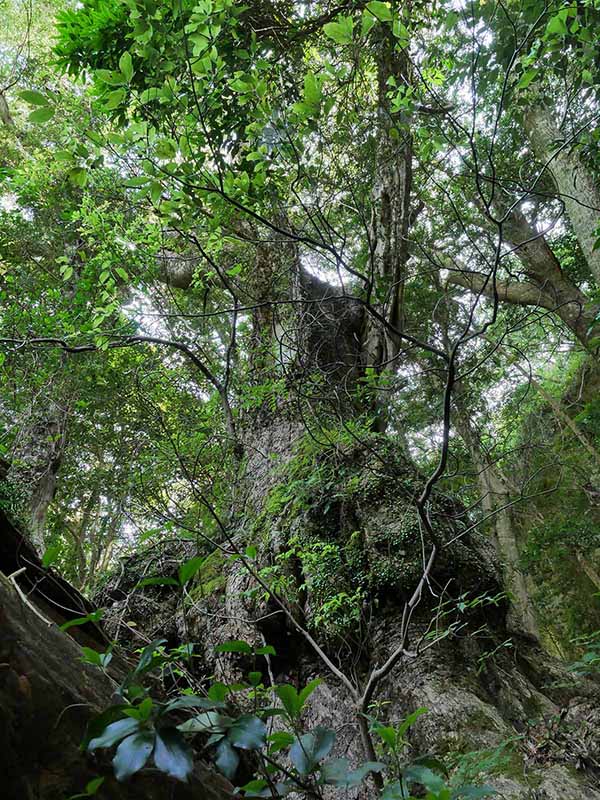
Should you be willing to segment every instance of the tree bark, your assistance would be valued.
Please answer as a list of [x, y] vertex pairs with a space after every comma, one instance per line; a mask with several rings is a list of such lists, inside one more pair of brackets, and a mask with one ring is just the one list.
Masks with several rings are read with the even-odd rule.
[[24, 490], [27, 496], [28, 524], [31, 540], [38, 552], [43, 553], [45, 546], [46, 519], [49, 506], [56, 492], [57, 480], [66, 441], [66, 426], [69, 409], [65, 403], [50, 401], [45, 408], [41, 408], [39, 402], [33, 405], [19, 432], [12, 456], [10, 469], [7, 478], [8, 482]]
[[597, 341], [596, 319], [600, 309], [600, 305], [589, 298], [565, 276], [557, 259], [544, 236], [535, 230], [522, 212], [514, 208], [504, 225], [503, 234], [506, 242], [511, 245], [515, 256], [522, 262], [526, 280], [493, 280], [491, 276], [478, 272], [452, 270], [448, 279], [449, 284], [463, 287], [491, 298], [497, 297], [499, 301], [516, 305], [537, 307], [547, 309], [555, 313], [583, 346], [592, 354], [597, 355]]
[[393, 110], [390, 95], [393, 85], [400, 91], [411, 86], [410, 61], [406, 50], [399, 52], [392, 31], [380, 25], [377, 51], [378, 104], [377, 108], [376, 145], [373, 186], [371, 192], [371, 217], [368, 234], [370, 296], [368, 300], [392, 327], [386, 328], [369, 316], [365, 317], [364, 350], [365, 365], [381, 371], [398, 353], [400, 340], [393, 330], [400, 331], [403, 327], [404, 303], [404, 286], [406, 278], [406, 266], [410, 255], [408, 235], [411, 221], [412, 159], [413, 152], [410, 114]]
[[579, 157], [576, 147], [577, 141], [564, 143], [565, 136], [556, 123], [556, 111], [546, 106], [538, 104], [531, 108], [525, 117], [525, 129], [538, 159], [547, 167], [555, 182], [559, 197], [564, 204], [567, 215], [596, 284], [600, 286], [600, 250], [594, 250], [600, 218], [600, 191], [589, 170]]
[[529, 635], [537, 641], [539, 637], [539, 629], [535, 611], [530, 595], [525, 577], [519, 565], [520, 559], [517, 535], [510, 506], [512, 497], [512, 493], [499, 469], [484, 451], [478, 434], [474, 427], [471, 414], [465, 402], [462, 387], [457, 387], [454, 403], [456, 411], [455, 424], [470, 454], [476, 473], [480, 489], [482, 506], [485, 516], [491, 515], [491, 526], [495, 544], [503, 569], [505, 585], [511, 597], [511, 610], [507, 617], [507, 626], [513, 633]]
[[[116, 783], [106, 757], [85, 755], [79, 748], [90, 718], [114, 703], [114, 692], [118, 684], [99, 669], [81, 661], [82, 651], [74, 639], [59, 630], [55, 622], [43, 620], [51, 611], [56, 622], [65, 622], [62, 607], [51, 609], [45, 601], [40, 609], [36, 604], [42, 595], [19, 593], [12, 582], [0, 570], [0, 705], [2, 720], [0, 727], [0, 773], [2, 777], [2, 796], [8, 800], [61, 800], [84, 791], [88, 781], [99, 776], [106, 778], [96, 796], [100, 800], [189, 800], [200, 797], [210, 800], [225, 800], [234, 796], [227, 781], [198, 762], [190, 785], [172, 781], [161, 774], [147, 771], [124, 783]], [[21, 542], [20, 548], [28, 548], [6, 519], [1, 517], [4, 548], [0, 554], [1, 568], [6, 569], [11, 556], [5, 553], [7, 542]], [[108, 643], [100, 637], [85, 642], [96, 649], [104, 650]], [[76, 597], [77, 593], [60, 580], [64, 590]], [[50, 591], [57, 586], [57, 577], [49, 582]], [[21, 557], [18, 552], [11, 552], [14, 559]], [[114, 674], [120, 681], [124, 674]]]

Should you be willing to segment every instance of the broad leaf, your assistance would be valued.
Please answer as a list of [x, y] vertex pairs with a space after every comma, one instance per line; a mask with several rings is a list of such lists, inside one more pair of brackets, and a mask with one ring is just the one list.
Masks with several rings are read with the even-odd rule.
[[223, 739], [217, 747], [215, 763], [220, 772], [226, 776], [230, 781], [234, 778], [239, 762], [239, 756], [227, 739]]
[[54, 113], [54, 108], [50, 106], [44, 106], [29, 114], [28, 118], [30, 122], [37, 124], [42, 124], [48, 121], [53, 117]]
[[155, 737], [154, 733], [147, 731], [141, 731], [124, 739], [118, 747], [112, 763], [117, 780], [122, 781], [126, 779], [143, 768], [150, 756], [154, 747]]
[[295, 739], [295, 735], [284, 731], [279, 732], [275, 732], [268, 736], [269, 748], [269, 753], [276, 753], [288, 747], [294, 743]]
[[122, 54], [119, 60], [119, 66], [120, 70], [124, 77], [127, 82], [130, 82], [133, 75], [133, 67], [131, 54], [127, 51]]
[[188, 733], [196, 733], [210, 731], [223, 732], [227, 730], [233, 722], [232, 718], [218, 713], [214, 711], [206, 711], [176, 726], [180, 731]]
[[336, 736], [335, 731], [322, 727], [317, 727], [312, 732], [305, 734], [297, 739], [290, 749], [290, 759], [300, 774], [306, 775], [314, 771], [321, 760], [327, 756], [331, 750], [335, 741]]
[[185, 562], [179, 569], [179, 581], [182, 586], [186, 584], [191, 578], [195, 576], [202, 567], [206, 559], [205, 557], [194, 557]]
[[323, 26], [324, 33], [331, 39], [338, 44], [349, 44], [352, 42], [353, 34], [353, 21], [351, 17], [339, 17], [337, 21], [328, 23]]
[[267, 655], [276, 656], [276, 651], [274, 647], [270, 645], [266, 645], [259, 648], [255, 651], [257, 655]]
[[46, 568], [56, 561], [61, 551], [60, 545], [50, 545], [45, 551], [42, 558], [42, 566]]
[[49, 101], [47, 97], [36, 91], [32, 90], [23, 90], [18, 93], [21, 98], [31, 105], [42, 106], [47, 106]]
[[119, 106], [123, 101], [125, 99], [126, 93], [125, 89], [119, 88], [109, 93], [106, 100], [104, 104], [104, 110], [112, 110]]
[[87, 748], [90, 751], [101, 748], [111, 747], [122, 739], [136, 732], [140, 729], [140, 722], [136, 719], [129, 718], [122, 719], [108, 725], [102, 734], [88, 743]]
[[102, 618], [104, 611], [103, 609], [98, 609], [86, 616], [75, 618], [64, 623], [60, 626], [60, 630], [65, 631], [72, 627], [86, 624], [89, 622], [98, 622]]
[[216, 700], [206, 697], [200, 697], [192, 695], [187, 696], [183, 696], [167, 703], [164, 710], [166, 712], [182, 708], [194, 708], [213, 709], [226, 707], [223, 701]]
[[262, 748], [266, 742], [267, 728], [263, 721], [257, 717], [252, 715], [241, 715], [231, 727], [228, 733], [228, 738], [233, 745], [241, 749], [246, 749], [253, 750]]
[[311, 681], [300, 691], [298, 696], [300, 704], [300, 709], [303, 708], [308, 698], [314, 691], [322, 682], [322, 679], [318, 678]]
[[147, 670], [152, 664], [155, 652], [161, 645], [166, 644], [167, 640], [162, 638], [158, 638], [154, 640], [143, 649], [138, 663], [133, 674], [137, 675]]
[[239, 640], [234, 640], [219, 645], [215, 647], [215, 652], [222, 653], [237, 653], [252, 654], [253, 652], [252, 647], [246, 642]]
[[177, 730], [173, 728], [165, 728], [157, 731], [153, 760], [158, 769], [176, 779], [186, 782], [193, 768], [193, 762], [191, 750]]
[[391, 21], [393, 16], [389, 4], [384, 2], [380, 2], [380, 0], [373, 0], [367, 4], [366, 8], [380, 21]]
[[282, 684], [275, 687], [276, 693], [282, 703], [284, 708], [291, 719], [295, 719], [299, 715], [301, 708], [299, 697], [296, 688], [289, 684]]
[[410, 784], [415, 783], [421, 784], [430, 791], [437, 792], [441, 790], [444, 786], [444, 780], [430, 769], [427, 767], [416, 764], [410, 766], [404, 770], [403, 775], [404, 779]]

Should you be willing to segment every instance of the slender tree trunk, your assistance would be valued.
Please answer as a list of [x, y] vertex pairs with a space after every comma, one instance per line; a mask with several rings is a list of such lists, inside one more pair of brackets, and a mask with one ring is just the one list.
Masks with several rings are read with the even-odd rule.
[[513, 494], [500, 470], [484, 451], [478, 434], [473, 424], [472, 414], [466, 405], [463, 392], [458, 387], [454, 402], [456, 411], [455, 424], [470, 454], [480, 487], [482, 508], [486, 516], [492, 515], [490, 523], [496, 548], [503, 568], [505, 586], [510, 594], [512, 607], [508, 617], [508, 626], [517, 634], [523, 633], [539, 640], [539, 630], [535, 611], [525, 577], [519, 565], [520, 559], [517, 534], [510, 506]]
[[8, 479], [12, 483], [22, 488], [27, 495], [28, 523], [31, 539], [38, 552], [43, 552], [45, 544], [46, 519], [49, 506], [55, 494], [58, 475], [66, 442], [66, 425], [68, 414], [68, 406], [52, 400], [45, 408], [34, 406], [21, 427], [12, 456]]
[[519, 364], [515, 362], [514, 367], [528, 380], [531, 385], [548, 404], [552, 409], [557, 419], [567, 426], [591, 457], [595, 464], [600, 464], [600, 454], [574, 420], [564, 409], [560, 403], [553, 397], [551, 393], [546, 391], [540, 382]]
[[[373, 187], [371, 193], [371, 219], [369, 229], [369, 279], [373, 293], [369, 300], [385, 320], [399, 332], [404, 326], [404, 290], [407, 262], [410, 255], [408, 235], [411, 219], [412, 161], [411, 117], [405, 112], [393, 112], [390, 96], [394, 86], [399, 92], [411, 86], [411, 67], [407, 51], [398, 52], [392, 31], [382, 25], [377, 49], [378, 100], [376, 136], [377, 140]], [[364, 365], [380, 370], [397, 356], [400, 340], [391, 328], [385, 330], [378, 321], [365, 317], [366, 327], [364, 337]]]

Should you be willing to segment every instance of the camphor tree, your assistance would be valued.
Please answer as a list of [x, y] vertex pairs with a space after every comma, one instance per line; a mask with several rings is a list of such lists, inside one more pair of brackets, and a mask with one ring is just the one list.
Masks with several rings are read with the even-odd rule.
[[[525, 731], [529, 719], [558, 712], [573, 695], [580, 698], [569, 721], [589, 712], [583, 686], [568, 687], [560, 667], [543, 654], [507, 508], [512, 490], [480, 441], [469, 387], [492, 385], [505, 345], [527, 325], [597, 353], [597, 124], [597, 57], [593, 45], [598, 16], [594, 4], [532, 3], [236, 3], [231, 0], [88, 2], [59, 12], [55, 58], [72, 80], [24, 91], [20, 98], [34, 106], [31, 122], [45, 122], [55, 186], [75, 197], [59, 201], [73, 235], [59, 253], [46, 250], [46, 287], [26, 314], [2, 312], [2, 344], [11, 364], [43, 354], [81, 378], [87, 368], [118, 370], [121, 358], [137, 376], [147, 361], [156, 382], [139, 381], [143, 425], [161, 429], [133, 453], [146, 509], [197, 540], [200, 554], [218, 564], [218, 581], [183, 613], [186, 633], [199, 644], [211, 675], [217, 646], [226, 640], [275, 645], [274, 669], [296, 682], [322, 675], [306, 724], [337, 728], [339, 752], [354, 764], [379, 761], [374, 715], [393, 721], [424, 705], [430, 710], [414, 724], [412, 744], [418, 752], [455, 757], [468, 750], [493, 750]], [[569, 771], [560, 760], [526, 770], [519, 746], [497, 766], [496, 787], [511, 797], [598, 797], [587, 773]], [[477, 504], [469, 509], [452, 494], [458, 432], [479, 477], [484, 515], [494, 520], [495, 536], [484, 536]], [[38, 223], [41, 199], [30, 194], [35, 178], [16, 166], [7, 172], [7, 189], [18, 197], [13, 222], [29, 207]], [[354, 796], [404, 797], [404, 787], [376, 768]], [[406, 430], [401, 403], [415, 391], [427, 394], [422, 420]], [[167, 445], [172, 457], [163, 485], [153, 477], [152, 454]], [[431, 430], [436, 456], [417, 457], [412, 433]], [[86, 108], [78, 143], [68, 137], [73, 107]], [[552, 235], [569, 237], [569, 268], [562, 264]], [[2, 259], [20, 269], [16, 237], [3, 247]], [[222, 679], [235, 680], [241, 665], [234, 659], [217, 667]]]

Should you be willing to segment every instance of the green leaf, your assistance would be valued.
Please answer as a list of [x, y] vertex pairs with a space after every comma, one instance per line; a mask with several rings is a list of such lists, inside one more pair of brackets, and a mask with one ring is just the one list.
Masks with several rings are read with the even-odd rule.
[[419, 717], [426, 713], [427, 713], [428, 709], [424, 707], [420, 707], [406, 717], [403, 721], [397, 728], [398, 738], [402, 738], [408, 730], [416, 721]]
[[121, 88], [113, 91], [109, 93], [103, 107], [106, 110], [112, 110], [119, 106], [123, 101], [126, 95], [125, 89]]
[[43, 95], [39, 92], [32, 90], [23, 90], [17, 94], [30, 105], [43, 106], [47, 106], [49, 102], [48, 98]]
[[261, 683], [262, 677], [262, 672], [258, 671], [253, 671], [248, 674], [248, 678], [251, 685], [255, 687]]
[[276, 753], [288, 747], [294, 743], [295, 739], [295, 735], [284, 731], [276, 732], [268, 736], [269, 748], [269, 753]]
[[335, 731], [322, 727], [316, 727], [312, 732], [305, 734], [297, 739], [290, 749], [290, 759], [298, 771], [302, 775], [306, 775], [314, 771], [321, 760], [327, 756], [331, 750], [335, 741], [336, 736]]
[[179, 569], [179, 583], [183, 586], [193, 577], [195, 576], [202, 567], [206, 560], [206, 557], [194, 557], [185, 562]]
[[156, 650], [162, 645], [167, 643], [167, 640], [163, 638], [158, 638], [154, 640], [143, 649], [138, 663], [132, 675], [138, 675], [148, 669], [152, 664]]
[[161, 139], [157, 144], [155, 150], [158, 157], [162, 159], [172, 159], [176, 155], [177, 149], [175, 143], [170, 139]]
[[208, 690], [208, 697], [212, 700], [221, 702], [225, 700], [229, 691], [227, 686], [221, 682], [217, 681], [210, 686]]
[[270, 645], [266, 645], [259, 648], [255, 651], [257, 655], [266, 655], [275, 656], [277, 655], [276, 651], [274, 647]]
[[72, 627], [86, 624], [89, 622], [98, 622], [102, 617], [104, 610], [102, 609], [98, 609], [87, 616], [75, 618], [64, 623], [60, 627], [60, 631], [65, 631]]
[[42, 558], [42, 566], [46, 568], [56, 561], [61, 551], [60, 545], [50, 545], [45, 551]]
[[70, 182], [77, 186], [83, 188], [87, 184], [88, 176], [87, 170], [83, 167], [78, 166], [70, 169], [68, 175]]
[[112, 746], [127, 736], [137, 732], [140, 727], [140, 721], [132, 718], [128, 718], [119, 720], [108, 725], [100, 736], [93, 739], [88, 743], [87, 748], [90, 751], [101, 748], [106, 748]]
[[300, 709], [304, 707], [307, 699], [322, 682], [322, 679], [318, 678], [311, 681], [300, 691], [299, 695]]
[[385, 768], [385, 764], [378, 762], [366, 762], [360, 765], [357, 769], [351, 770], [349, 767], [349, 761], [345, 758], [336, 758], [328, 761], [322, 764], [320, 770], [321, 778], [324, 783], [346, 789], [358, 786], [370, 772], [380, 772]]
[[209, 709], [222, 708], [226, 705], [223, 701], [213, 699], [206, 697], [200, 697], [192, 695], [188, 695], [172, 700], [166, 704], [164, 711], [167, 712], [177, 709], [184, 708], [196, 708]]
[[177, 726], [178, 730], [187, 733], [196, 733], [208, 731], [219, 732], [223, 733], [231, 726], [233, 722], [232, 718], [218, 713], [218, 712], [208, 710], [182, 723]]
[[239, 756], [227, 739], [223, 739], [217, 747], [215, 763], [220, 772], [230, 780], [234, 778], [239, 762]]
[[343, 786], [347, 778], [349, 771], [349, 762], [347, 758], [335, 758], [323, 763], [320, 769], [321, 780], [326, 784], [339, 786]]
[[392, 726], [377, 725], [374, 729], [375, 733], [379, 736], [386, 745], [393, 749], [396, 747], [397, 739], [396, 735], [396, 731]]
[[151, 184], [150, 189], [150, 196], [152, 201], [156, 204], [158, 204], [161, 198], [163, 189], [160, 183], [155, 181]]
[[535, 79], [538, 74], [539, 70], [537, 69], [530, 69], [523, 73], [517, 85], [518, 88], [521, 89], [527, 88], [531, 82]]
[[59, 161], [63, 161], [67, 162], [72, 161], [74, 157], [72, 152], [68, 150], [60, 150], [55, 152], [55, 158]]
[[83, 653], [82, 662], [87, 663], [102, 667], [106, 663], [106, 659], [102, 657], [108, 654], [106, 654], [99, 652], [92, 648], [82, 646], [81, 649]]
[[121, 86], [123, 83], [123, 76], [118, 72], [103, 69], [95, 70], [94, 76], [102, 82], [114, 86]]
[[30, 122], [37, 124], [42, 124], [47, 122], [53, 117], [54, 113], [54, 108], [49, 106], [44, 106], [30, 113], [28, 118]]
[[175, 728], [165, 728], [156, 732], [156, 740], [153, 758], [155, 764], [158, 769], [172, 777], [184, 782], [186, 781], [193, 768], [192, 751]]
[[103, 775], [102, 777], [98, 777], [91, 780], [87, 783], [85, 788], [85, 792], [87, 796], [93, 796], [104, 782], [105, 778]]
[[125, 181], [124, 185], [128, 187], [138, 187], [146, 185], [151, 179], [149, 176], [136, 176]]
[[384, 790], [380, 797], [380, 800], [406, 800], [407, 794], [404, 787], [402, 786], [400, 782], [395, 782], [385, 786]]
[[324, 25], [323, 28], [324, 34], [338, 44], [348, 44], [352, 43], [353, 37], [353, 19], [349, 16], [339, 16], [336, 22], [331, 22]]
[[364, 8], [361, 20], [361, 36], [366, 36], [377, 21], [375, 17]]
[[215, 652], [222, 653], [236, 653], [253, 654], [253, 649], [249, 644], [240, 640], [231, 640], [233, 641], [226, 642], [215, 647]]
[[386, 22], [391, 21], [393, 17], [391, 9], [388, 3], [382, 2], [379, 0], [373, 0], [369, 2], [366, 7], [370, 13], [380, 21]]
[[157, 100], [161, 98], [162, 94], [162, 89], [158, 87], [153, 87], [143, 90], [139, 96], [139, 102], [142, 104], [146, 104]]
[[444, 780], [430, 769], [427, 767], [419, 765], [412, 765], [404, 770], [403, 777], [409, 784], [414, 783], [418, 783], [422, 785], [428, 790], [434, 792], [438, 792], [444, 788]]
[[120, 56], [119, 62], [119, 68], [124, 77], [127, 82], [130, 82], [133, 76], [133, 67], [131, 54], [127, 51]]
[[316, 76], [310, 72], [306, 74], [304, 81], [304, 99], [309, 105], [317, 107], [320, 106], [322, 96], [320, 83]]
[[563, 36], [567, 34], [568, 30], [565, 16], [560, 13], [551, 18], [548, 23], [546, 29], [546, 34]]
[[275, 691], [288, 715], [292, 720], [299, 716], [301, 709], [301, 705], [296, 688], [289, 684], [282, 684], [275, 687]]
[[244, 792], [244, 797], [267, 796], [272, 795], [269, 789], [269, 794], [263, 796], [263, 790], [268, 789], [269, 783], [263, 779], [256, 779], [251, 781], [241, 787]]
[[229, 729], [228, 736], [229, 741], [236, 747], [241, 749], [256, 750], [262, 748], [266, 742], [267, 728], [263, 721], [257, 717], [252, 715], [241, 715]]
[[154, 747], [155, 740], [155, 736], [152, 732], [146, 731], [141, 731], [124, 739], [118, 747], [112, 763], [117, 781], [123, 781], [144, 767], [150, 756]]

